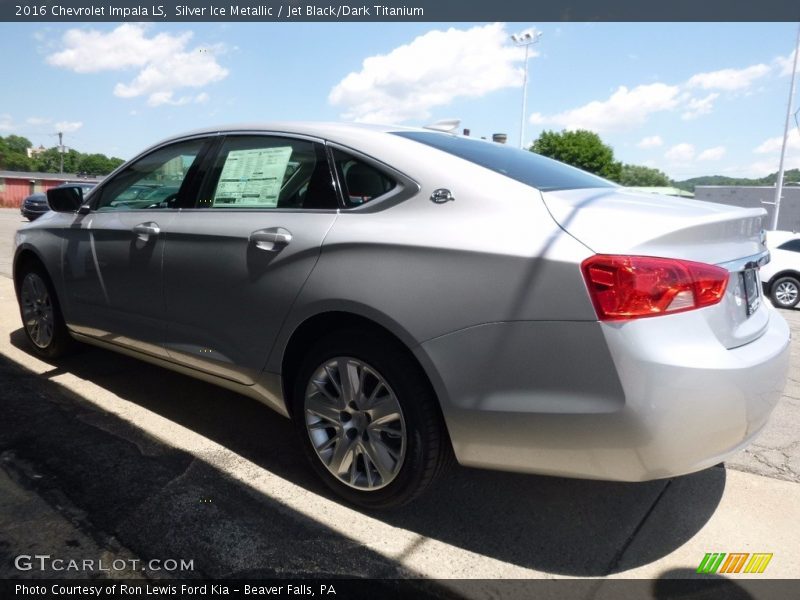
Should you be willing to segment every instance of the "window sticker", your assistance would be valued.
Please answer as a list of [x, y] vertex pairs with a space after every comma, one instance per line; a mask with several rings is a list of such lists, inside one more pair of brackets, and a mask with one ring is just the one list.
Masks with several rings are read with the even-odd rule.
[[228, 153], [213, 200], [213, 207], [248, 207], [271, 208], [276, 207], [286, 171], [292, 152], [292, 146], [238, 150], [233, 150]]

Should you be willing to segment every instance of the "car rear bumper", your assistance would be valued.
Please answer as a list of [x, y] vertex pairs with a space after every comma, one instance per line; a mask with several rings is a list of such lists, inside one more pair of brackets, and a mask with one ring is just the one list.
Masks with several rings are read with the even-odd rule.
[[[758, 339], [735, 349], [726, 349], [710, 330], [697, 329], [691, 312], [612, 325], [586, 322], [519, 322], [490, 324], [460, 331], [423, 343], [417, 354], [432, 376], [458, 460], [465, 465], [505, 470], [610, 480], [639, 481], [684, 474], [714, 465], [747, 444], [764, 427], [782, 392], [788, 371], [790, 334], [786, 322], [770, 307], [762, 308], [770, 312], [766, 330]], [[666, 328], [674, 333], [665, 339], [653, 336]]]

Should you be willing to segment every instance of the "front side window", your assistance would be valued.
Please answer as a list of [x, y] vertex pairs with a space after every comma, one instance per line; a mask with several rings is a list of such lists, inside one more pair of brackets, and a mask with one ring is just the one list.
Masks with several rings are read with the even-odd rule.
[[182, 187], [204, 144], [204, 140], [191, 140], [171, 145], [157, 150], [132, 164], [117, 175], [100, 189], [100, 197], [95, 208], [99, 211], [138, 210], [164, 208], [172, 208], [180, 205]]
[[198, 207], [216, 209], [338, 209], [339, 203], [323, 145], [310, 141], [268, 136], [230, 136], [223, 143], [207, 182], [203, 186]]

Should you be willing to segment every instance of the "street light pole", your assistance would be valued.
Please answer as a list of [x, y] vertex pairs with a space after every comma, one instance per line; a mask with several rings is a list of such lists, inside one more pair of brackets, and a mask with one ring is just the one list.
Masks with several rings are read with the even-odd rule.
[[60, 173], [64, 174], [63, 173], [64, 155], [63, 136], [63, 132], [58, 132], [59, 142], [60, 164]]
[[525, 124], [526, 118], [527, 90], [528, 68], [529, 49], [531, 45], [538, 42], [542, 34], [536, 30], [511, 35], [511, 40], [518, 46], [525, 46], [523, 92], [521, 114], [520, 139], [519, 145], [522, 149], [524, 145]]
[[798, 54], [800, 54], [800, 24], [799, 24], [792, 69], [788, 104], [787, 108], [783, 138], [778, 172], [777, 176], [772, 227], [773, 231], [778, 229], [778, 221], [780, 205], [783, 187], [784, 171], [784, 162], [788, 136], [790, 119], [793, 100], [798, 59]]

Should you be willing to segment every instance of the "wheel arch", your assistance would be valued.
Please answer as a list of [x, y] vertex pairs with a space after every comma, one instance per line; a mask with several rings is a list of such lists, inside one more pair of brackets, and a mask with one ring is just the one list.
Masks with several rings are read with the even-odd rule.
[[[419, 356], [413, 351], [420, 346], [410, 347], [390, 329], [362, 314], [340, 310], [331, 310], [311, 315], [294, 328], [281, 357], [283, 392], [289, 417], [293, 417], [293, 425], [303, 438], [303, 444], [315, 470], [335, 492], [350, 501], [371, 508], [378, 508], [402, 505], [416, 497], [456, 460], [452, 441], [442, 409], [441, 400], [429, 373], [423, 366], [425, 356]], [[394, 474], [392, 479], [387, 485], [372, 491], [376, 496], [365, 497], [363, 489], [345, 489], [341, 478], [327, 466], [312, 442], [306, 421], [303, 417], [305, 381], [300, 378], [316, 371], [319, 357], [329, 357], [331, 351], [340, 352], [349, 344], [350, 339], [364, 354], [354, 354], [368, 362], [371, 351], [383, 357], [385, 369], [392, 365], [393, 376], [405, 393], [396, 400], [409, 411], [405, 416], [416, 415], [414, 435], [407, 436], [407, 444], [415, 444], [416, 450], [407, 453], [405, 462], [410, 464]], [[303, 358], [308, 350], [315, 354], [313, 361]], [[336, 335], [337, 330], [350, 335], [341, 337]], [[313, 346], [318, 339], [322, 346]]]
[[769, 281], [767, 286], [770, 292], [775, 282], [784, 277], [790, 277], [796, 280], [800, 283], [800, 272], [790, 269], [783, 269], [771, 277]]
[[12, 268], [12, 277], [17, 295], [19, 292], [20, 276], [23, 266], [30, 264], [36, 264], [43, 270], [54, 286], [56, 282], [52, 274], [47, 268], [45, 261], [33, 247], [29, 246], [21, 246], [15, 253]]
[[[12, 268], [12, 278], [14, 282], [15, 294], [20, 309], [20, 313], [23, 323], [23, 328], [37, 355], [48, 360], [55, 359], [70, 353], [74, 347], [74, 341], [65, 322], [57, 281], [52, 271], [47, 267], [48, 262], [41, 254], [38, 248], [25, 244], [19, 246], [14, 253]], [[51, 298], [53, 316], [52, 323], [52, 335], [45, 345], [40, 345], [32, 336], [27, 324], [23, 309], [22, 292], [23, 274], [33, 271], [37, 272], [45, 279], [44, 283]]]
[[377, 320], [356, 312], [338, 309], [319, 312], [304, 319], [294, 328], [280, 351], [280, 368], [282, 391], [291, 417], [291, 396], [294, 384], [305, 349], [316, 340], [337, 330], [356, 330], [379, 335], [405, 352], [424, 376], [435, 398], [441, 415], [441, 402], [432, 375], [413, 350], [414, 345], [409, 343], [410, 335], [404, 331], [399, 334]]

